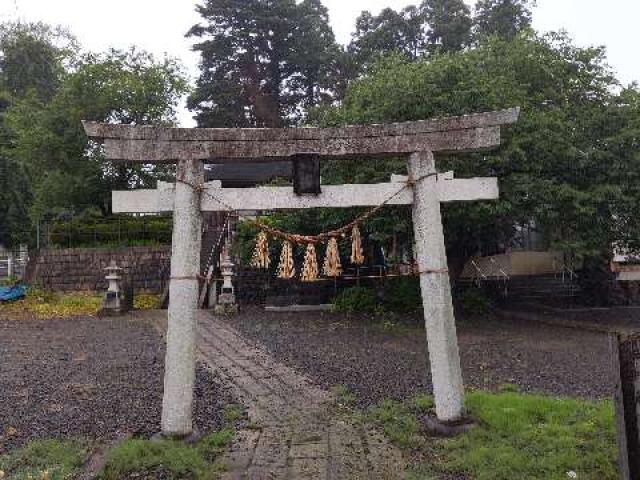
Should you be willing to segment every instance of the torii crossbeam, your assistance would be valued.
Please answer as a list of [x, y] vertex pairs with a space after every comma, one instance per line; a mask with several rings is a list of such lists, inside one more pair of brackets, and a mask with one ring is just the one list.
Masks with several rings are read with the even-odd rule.
[[[395, 191], [405, 179], [394, 176], [387, 184], [324, 186], [317, 196], [297, 196], [291, 187], [264, 187], [248, 189], [225, 189], [215, 182], [204, 184], [204, 163], [262, 162], [277, 161], [309, 153], [336, 159], [367, 156], [404, 155], [408, 157], [409, 178], [415, 181], [389, 204], [412, 204], [414, 231], [437, 418], [444, 422], [458, 421], [463, 415], [463, 387], [440, 208], [440, 202], [498, 199], [497, 179], [493, 178], [453, 179], [452, 175], [437, 175], [434, 153], [450, 153], [485, 150], [499, 146], [501, 125], [516, 123], [520, 109], [502, 111], [414, 122], [337, 128], [263, 129], [196, 129], [162, 128], [83, 123], [88, 136], [104, 143], [107, 159], [114, 161], [149, 163], [177, 163], [177, 176], [181, 180], [174, 185], [160, 184], [157, 190], [113, 192], [114, 212], [174, 212], [169, 310], [162, 420], [162, 433], [169, 436], [184, 436], [192, 433], [192, 408], [195, 367], [196, 320], [202, 211], [260, 210], [377, 205]], [[210, 195], [202, 195], [190, 185], [202, 185]]]

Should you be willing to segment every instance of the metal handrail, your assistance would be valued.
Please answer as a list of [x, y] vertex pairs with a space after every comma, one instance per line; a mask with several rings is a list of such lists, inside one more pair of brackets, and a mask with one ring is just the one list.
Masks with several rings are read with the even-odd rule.
[[15, 276], [20, 277], [24, 274], [29, 261], [28, 256], [29, 255], [25, 256], [20, 253], [16, 254], [9, 253], [9, 254], [0, 259], [0, 264], [7, 264], [3, 269], [7, 272], [5, 276], [0, 275], [0, 278], [10, 278]]
[[494, 258], [491, 258], [489, 259], [490, 263], [491, 263], [497, 267], [498, 271], [504, 280], [504, 281], [508, 281], [510, 278], [510, 277], [499, 265]]
[[474, 268], [476, 272], [476, 275], [474, 275], [473, 279], [479, 287], [481, 283], [478, 279], [478, 275], [485, 281], [487, 280], [487, 276], [485, 275], [483, 271], [480, 267], [476, 262], [475, 260], [471, 260], [471, 264]]
[[221, 247], [226, 234], [228, 236], [228, 231], [230, 227], [230, 219], [227, 215], [224, 225], [220, 231], [219, 236], [215, 243], [213, 245], [211, 250], [203, 273], [206, 275], [211, 267], [215, 270], [219, 261], [219, 255], [216, 256], [215, 253], [219, 251]]
[[565, 283], [565, 275], [569, 274], [568, 275], [569, 277], [569, 281], [572, 282], [576, 279], [578, 278], [578, 276], [573, 269], [564, 264], [562, 267], [562, 282]]

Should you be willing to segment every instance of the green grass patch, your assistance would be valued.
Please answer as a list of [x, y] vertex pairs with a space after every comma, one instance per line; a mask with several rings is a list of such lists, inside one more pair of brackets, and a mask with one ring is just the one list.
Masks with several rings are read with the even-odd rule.
[[26, 446], [0, 457], [0, 469], [4, 474], [5, 480], [66, 480], [75, 477], [82, 465], [87, 453], [86, 445], [79, 441], [39, 440], [30, 443]]
[[216, 479], [221, 467], [213, 464], [233, 438], [233, 432], [229, 429], [207, 435], [195, 445], [188, 445], [183, 442], [168, 440], [154, 441], [138, 439], [128, 440], [108, 453], [105, 467], [99, 478], [106, 480], [119, 480], [125, 478], [162, 478], [168, 480], [203, 480]]
[[232, 424], [239, 421], [245, 417], [245, 409], [242, 405], [234, 404], [229, 404], [224, 407], [223, 416], [224, 421], [228, 424]]
[[434, 405], [431, 397], [426, 395], [421, 395], [407, 402], [401, 402], [393, 400], [385, 400], [379, 405], [368, 410], [365, 415], [366, 419], [380, 425], [386, 435], [393, 443], [402, 448], [409, 449], [419, 449], [424, 443], [424, 438], [421, 434], [421, 426], [416, 414], [428, 410]]
[[415, 468], [408, 479], [427, 479], [459, 475], [464, 475], [477, 480], [495, 480], [519, 478], [536, 479], [562, 479], [574, 477], [580, 479], [599, 480], [618, 479], [617, 448], [613, 407], [610, 401], [595, 402], [506, 392], [502, 393], [472, 392], [467, 395], [467, 410], [479, 421], [479, 426], [464, 435], [451, 439], [428, 438], [424, 435], [417, 415], [432, 408], [431, 397], [419, 397], [407, 402], [386, 401], [367, 412], [368, 418], [379, 424], [394, 444], [402, 448], [420, 451], [427, 461]]
[[335, 397], [336, 401], [339, 406], [346, 407], [350, 407], [355, 405], [357, 399], [354, 393], [345, 385], [337, 385], [333, 387], [332, 386], [331, 391]]
[[416, 396], [411, 400], [411, 402], [416, 410], [417, 409], [420, 412], [427, 412], [431, 411], [434, 407], [434, 401], [431, 395], [424, 394], [420, 394]]
[[11, 277], [0, 279], [0, 287], [8, 287], [12, 286], [16, 284], [18, 280], [18, 278], [14, 276], [11, 276]]

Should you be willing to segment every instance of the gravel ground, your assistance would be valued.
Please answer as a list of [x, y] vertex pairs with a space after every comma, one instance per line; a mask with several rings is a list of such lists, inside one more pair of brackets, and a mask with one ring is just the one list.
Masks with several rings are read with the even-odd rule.
[[551, 306], [543, 304], [529, 304], [524, 307], [516, 305], [510, 308], [516, 313], [532, 313], [548, 320], [571, 322], [575, 324], [583, 325], [587, 328], [597, 328], [613, 330], [619, 330], [628, 332], [635, 331], [640, 331], [640, 306], [629, 306], [605, 308], [572, 306], [567, 308], [555, 308]]
[[[350, 317], [329, 313], [271, 313], [256, 309], [246, 309], [238, 316], [226, 320], [247, 336], [265, 345], [276, 358], [306, 373], [326, 388], [343, 384], [356, 394], [360, 406], [368, 406], [389, 397], [399, 399], [410, 397], [419, 391], [430, 390], [425, 337], [418, 318], [406, 319], [393, 326], [363, 315]], [[607, 336], [602, 333], [494, 318], [464, 318], [458, 321], [458, 333], [464, 380], [467, 388], [495, 389], [506, 383], [517, 384], [522, 391], [587, 398], [603, 398], [611, 395], [610, 364]]]
[[[140, 320], [81, 318], [77, 319], [0, 321], [0, 453], [22, 445], [32, 439], [81, 437], [101, 441], [109, 441], [127, 433], [145, 437], [160, 431], [164, 352], [164, 342], [150, 323]], [[230, 397], [217, 378], [202, 366], [198, 366], [197, 375], [195, 418], [197, 426], [202, 432], [220, 428], [223, 405], [230, 402]]]

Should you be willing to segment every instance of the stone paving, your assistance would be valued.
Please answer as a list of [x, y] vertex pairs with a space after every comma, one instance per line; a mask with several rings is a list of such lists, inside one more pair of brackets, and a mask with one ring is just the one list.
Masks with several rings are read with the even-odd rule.
[[249, 426], [238, 434], [230, 450], [224, 459], [224, 480], [301, 479], [372, 479], [381, 480], [402, 478], [405, 464], [399, 451], [388, 443], [383, 435], [340, 411], [332, 394], [316, 386], [307, 378], [275, 360], [261, 347], [250, 343], [226, 322], [204, 311], [199, 315], [199, 356], [231, 385], [236, 396], [248, 410]]

